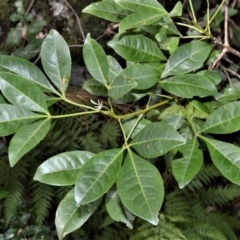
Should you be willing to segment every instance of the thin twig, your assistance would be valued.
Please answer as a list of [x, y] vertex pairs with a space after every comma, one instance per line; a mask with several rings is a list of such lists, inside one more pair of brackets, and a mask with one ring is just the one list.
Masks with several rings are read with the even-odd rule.
[[225, 68], [226, 72], [227, 71], [238, 78], [239, 79], [240, 79], [240, 75], [238, 74], [234, 71], [228, 68]]
[[32, 7], [35, 1], [36, 0], [32, 0], [29, 6], [28, 7], [28, 8], [24, 15], [25, 16], [28, 14]]
[[67, 0], [64, 0], [66, 4], [71, 10], [74, 14], [77, 20], [78, 26], [83, 39], [83, 41], [85, 41], [85, 37], [86, 39], [81, 23], [81, 21], [78, 15], [71, 5], [69, 4]]
[[221, 64], [220, 65], [220, 66], [223, 70], [230, 84], [231, 89], [232, 87], [232, 81], [228, 73], [228, 69], [226, 68]]

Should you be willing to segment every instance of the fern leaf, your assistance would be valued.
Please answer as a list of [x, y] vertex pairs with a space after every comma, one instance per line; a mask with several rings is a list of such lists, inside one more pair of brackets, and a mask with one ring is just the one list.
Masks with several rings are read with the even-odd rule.
[[39, 182], [34, 182], [31, 184], [32, 194], [31, 204], [32, 206], [32, 211], [36, 218], [37, 223], [41, 225], [48, 215], [51, 208], [52, 203], [54, 194], [53, 187], [49, 186], [50, 185], [43, 184]]
[[16, 213], [18, 209], [22, 202], [23, 193], [24, 193], [26, 179], [28, 175], [28, 173], [27, 169], [28, 163], [26, 161], [22, 161], [17, 164], [10, 170], [9, 175], [8, 182], [5, 187], [9, 193], [5, 198], [3, 205], [5, 217], [6, 219], [6, 225], [8, 225], [10, 221]]

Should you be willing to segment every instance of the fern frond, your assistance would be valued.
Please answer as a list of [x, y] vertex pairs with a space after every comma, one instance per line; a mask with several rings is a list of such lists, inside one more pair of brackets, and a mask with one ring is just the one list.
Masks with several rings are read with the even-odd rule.
[[208, 223], [202, 222], [195, 222], [192, 226], [192, 228], [198, 235], [202, 237], [203, 240], [228, 240], [224, 234], [215, 226], [212, 225]]
[[166, 197], [166, 201], [164, 207], [164, 211], [165, 215], [170, 216], [175, 219], [176, 222], [186, 222], [191, 221], [192, 215], [191, 206], [189, 201], [186, 196], [185, 196], [183, 191], [179, 190], [175, 190], [167, 195]]
[[100, 142], [97, 138], [96, 134], [90, 132], [88, 133], [84, 136], [80, 138], [81, 140], [81, 148], [85, 150], [86, 151], [90, 151], [94, 153], [98, 153], [104, 150]]
[[36, 218], [36, 220], [38, 224], [42, 225], [42, 224], [46, 217], [48, 217], [50, 209], [52, 204], [54, 193], [53, 187], [39, 182], [32, 182], [31, 187], [32, 193], [32, 197], [31, 201], [32, 211]]
[[27, 168], [28, 164], [27, 161], [21, 161], [12, 168], [10, 170], [7, 184], [5, 186], [6, 190], [10, 193], [5, 197], [3, 204], [4, 212], [6, 220], [6, 225], [8, 225], [11, 220], [16, 213], [18, 209], [22, 202], [23, 192], [24, 194], [25, 185], [28, 174]]
[[193, 191], [201, 189], [205, 186], [207, 185], [208, 186], [213, 179], [217, 178], [222, 176], [218, 169], [213, 164], [209, 164], [207, 165], [203, 165], [202, 169], [199, 172], [190, 183], [186, 186], [189, 190]]
[[240, 186], [234, 184], [230, 184], [230, 185], [223, 186], [219, 185], [215, 187], [209, 187], [208, 189], [204, 189], [200, 195], [200, 196], [203, 201], [207, 206], [220, 207], [226, 206], [228, 204], [235, 199], [240, 197]]
[[163, 240], [166, 239], [183, 240], [187, 240], [186, 238], [180, 229], [174, 224], [168, 221], [166, 217], [162, 214], [160, 214], [160, 220], [157, 226], [155, 227], [150, 224], [151, 223], [144, 222], [140, 225], [134, 233], [130, 240], [146, 240], [159, 239]]
[[117, 141], [117, 139], [121, 136], [120, 132], [120, 128], [116, 121], [108, 120], [103, 124], [102, 125], [100, 129], [100, 137], [101, 141], [104, 145], [108, 145], [109, 144], [111, 148], [116, 148], [118, 146]]

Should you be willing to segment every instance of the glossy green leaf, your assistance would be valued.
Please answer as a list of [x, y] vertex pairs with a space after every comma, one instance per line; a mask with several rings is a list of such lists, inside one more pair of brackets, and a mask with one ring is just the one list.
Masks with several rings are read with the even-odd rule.
[[212, 139], [207, 138], [203, 138], [206, 143], [210, 153], [212, 161], [213, 161], [214, 165], [218, 168], [222, 175], [228, 179], [230, 181], [236, 184], [240, 185], [240, 148], [232, 144]]
[[82, 12], [91, 14], [104, 19], [108, 20], [112, 22], [119, 22], [129, 14], [129, 11], [123, 8], [119, 5], [117, 4], [113, 1], [105, 1], [103, 2], [96, 2], [89, 5], [85, 8], [82, 11]]
[[88, 79], [90, 80], [86, 80], [83, 85], [83, 89], [92, 94], [98, 96], [107, 96], [108, 92], [107, 88], [102, 84], [96, 80], [94, 79]]
[[174, 160], [172, 162], [172, 172], [174, 176], [178, 183], [180, 189], [183, 189], [195, 176], [200, 170], [203, 162], [203, 155], [202, 151], [198, 148], [199, 144], [196, 138], [194, 138], [194, 140], [189, 141], [184, 145], [179, 148], [179, 151], [182, 155], [182, 157]]
[[127, 93], [131, 91], [131, 89], [132, 89], [137, 86], [137, 83], [133, 80], [129, 78], [122, 75], [120, 75], [114, 80], [110, 86], [108, 93], [109, 96], [114, 99], [120, 98]]
[[132, 147], [142, 156], [148, 158], [154, 158], [163, 155], [169, 151], [173, 148], [177, 146], [183, 145], [185, 143], [185, 139], [183, 139], [180, 135], [173, 127], [168, 124], [162, 122], [158, 122], [156, 123], [152, 123], [148, 125], [139, 132], [134, 138], [130, 145]]
[[232, 101], [236, 101], [236, 100], [240, 99], [240, 89], [236, 88], [233, 87], [232, 89], [231, 87], [226, 89], [225, 89], [224, 93], [215, 99], [220, 102], [225, 103]]
[[170, 35], [177, 35], [181, 37], [182, 36], [175, 24], [169, 16], [164, 16], [163, 21], [158, 24], [162, 27], [159, 30], [159, 31], [161, 34]]
[[45, 116], [34, 113], [25, 108], [8, 104], [0, 104], [0, 136], [6, 136], [11, 134], [17, 131], [17, 130], [25, 125], [30, 123], [38, 119], [45, 117]]
[[49, 132], [51, 124], [50, 123], [50, 119], [46, 119], [44, 120], [38, 121], [25, 126], [19, 129], [12, 138], [10, 142], [9, 149], [9, 161], [12, 168], [17, 162], [18, 162], [20, 158], [36, 146], [46, 135]]
[[21, 58], [10, 56], [4, 55], [0, 55], [0, 77], [2, 72], [3, 71], [8, 72], [8, 71], [16, 74], [26, 79], [35, 83], [45, 92], [52, 92], [56, 93], [56, 91], [50, 83], [42, 72], [34, 64]]
[[92, 153], [87, 151], [71, 151], [69, 152], [64, 152], [50, 158], [40, 165], [37, 170], [34, 177], [34, 180], [36, 180], [46, 184], [58, 186], [63, 186], [72, 185], [76, 183], [77, 178], [79, 171], [83, 165], [87, 162], [87, 160], [96, 155]]
[[205, 122], [200, 132], [204, 132], [218, 134], [225, 134], [235, 132], [239, 130], [240, 130], [240, 123], [239, 125], [240, 119], [240, 102], [232, 102], [224, 105], [220, 107], [211, 114], [209, 116]]
[[194, 74], [185, 74], [187, 75], [175, 76], [174, 76], [160, 82], [159, 85], [165, 90], [170, 93], [180, 97], [187, 98], [191, 98], [195, 96], [203, 97], [210, 96], [217, 94], [217, 90], [215, 86], [210, 79], [203, 76], [202, 76]]
[[161, 175], [155, 166], [143, 159], [133, 152], [129, 150], [125, 160], [118, 177], [117, 182], [117, 187], [118, 193], [122, 202], [127, 209], [135, 215], [148, 221], [153, 225], [157, 225], [159, 220], [158, 217], [158, 213], [162, 204], [164, 193], [164, 187]]
[[109, 86], [108, 85], [109, 63], [106, 55], [102, 47], [93, 39], [91, 39], [90, 34], [88, 34], [83, 47], [83, 55], [84, 61], [88, 70], [94, 79], [95, 79], [105, 86]]
[[198, 75], [203, 75], [205, 77], [209, 78], [212, 82], [215, 85], [219, 84], [221, 82], [222, 76], [219, 72], [206, 70], [201, 71], [197, 72]]
[[39, 112], [48, 113], [48, 109], [45, 98], [43, 94], [39, 88], [33, 83], [29, 81], [22, 77], [12, 73], [1, 73], [0, 76], [0, 88], [3, 94], [9, 102], [15, 105], [21, 106], [33, 111]]
[[122, 160], [123, 154], [123, 149], [110, 149], [112, 150], [107, 150], [100, 153], [89, 159], [83, 166], [80, 170], [77, 180], [75, 188], [75, 199], [78, 206], [87, 204], [101, 197], [105, 193], [109, 190], [116, 180], [119, 171], [121, 167]]
[[108, 58], [109, 66], [109, 73], [108, 78], [110, 85], [116, 77], [122, 72], [122, 68], [118, 61], [114, 58], [112, 56], [108, 55], [107, 58]]
[[198, 69], [202, 66], [204, 62], [208, 57], [212, 49], [212, 45], [209, 44], [205, 42], [195, 41], [191, 42], [183, 45], [176, 49], [172, 54], [169, 59], [167, 63], [164, 71], [162, 75], [162, 79], [163, 78], [170, 75], [181, 75]]
[[180, 129], [186, 121], [181, 115], [177, 116], [178, 115], [169, 115], [165, 117], [162, 120], [170, 125], [176, 130]]
[[41, 60], [43, 67], [44, 70], [47, 75], [53, 83], [60, 91], [63, 94], [66, 90], [67, 89], [71, 74], [71, 58], [69, 49], [67, 44], [61, 35], [55, 30], [51, 30], [50, 32], [44, 40], [41, 49]]
[[[128, 212], [127, 212], [122, 203], [116, 190], [115, 189], [109, 191], [106, 196], [106, 208], [108, 213], [113, 220], [120, 222], [127, 224], [126, 225], [129, 229], [133, 229], [133, 218], [129, 218], [130, 213]], [[128, 213], [128, 215], [126, 214]]]
[[119, 26], [119, 32], [121, 33], [127, 30], [127, 29], [136, 28], [143, 26], [146, 26], [154, 23], [160, 20], [163, 16], [167, 14], [166, 12], [160, 12], [162, 13], [154, 12], [142, 12], [138, 13], [134, 13], [128, 16], [122, 20]]
[[172, 10], [169, 14], [169, 18], [170, 17], [182, 16], [182, 3], [179, 1], [178, 1]]
[[147, 12], [156, 13], [154, 12], [163, 13], [161, 12], [166, 13], [166, 11], [160, 3], [156, 0], [150, 0], [152, 1], [146, 0], [115, 0], [116, 3], [123, 7], [135, 12]]
[[139, 121], [138, 122], [138, 118], [132, 117], [133, 118], [128, 118], [123, 120], [123, 128], [126, 135], [127, 137], [130, 133], [131, 134], [131, 138], [134, 138], [140, 130], [141, 130], [149, 124], [152, 122], [148, 120], [144, 118], [143, 118]]
[[101, 202], [101, 199], [80, 207], [77, 207], [76, 204], [74, 197], [74, 193], [76, 192], [72, 188], [60, 203], [58, 207], [56, 212], [55, 225], [57, 230], [58, 238], [61, 240], [68, 234], [74, 231], [82, 226], [94, 212], [98, 207]]
[[123, 70], [122, 75], [126, 78], [134, 81], [138, 83], [137, 84], [134, 88], [140, 90], [148, 89], [154, 86], [158, 81], [158, 71], [151, 66], [152, 65], [142, 64], [135, 64], [133, 65], [128, 67]]
[[122, 97], [117, 99], [114, 99], [113, 102], [117, 104], [124, 104], [136, 101], [142, 98], [147, 95], [147, 91], [143, 92], [138, 90], [134, 90], [134, 89], [130, 92], [129, 92]]
[[108, 45], [112, 48], [121, 56], [125, 59], [129, 61], [136, 62], [152, 62], [156, 61], [165, 60], [165, 57], [161, 51], [158, 47], [155, 42], [154, 42], [150, 39], [142, 35], [137, 34], [139, 35], [131, 35], [125, 36], [119, 39], [113, 39], [112, 41], [108, 42]]

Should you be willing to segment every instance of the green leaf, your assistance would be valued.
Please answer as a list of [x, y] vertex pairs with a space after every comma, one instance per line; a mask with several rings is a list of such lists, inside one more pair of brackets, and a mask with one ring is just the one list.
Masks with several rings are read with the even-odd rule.
[[220, 107], [211, 114], [209, 115], [202, 128], [200, 132], [204, 132], [218, 134], [225, 134], [235, 132], [239, 130], [240, 130], [240, 124], [239, 126], [240, 116], [240, 102], [232, 102], [224, 105]]
[[82, 226], [94, 212], [98, 207], [101, 202], [101, 199], [80, 207], [77, 207], [76, 204], [74, 197], [74, 189], [73, 189], [68, 192], [68, 193], [60, 203], [58, 207], [56, 213], [55, 224], [57, 231], [59, 240], [60, 239], [61, 240], [68, 234], [76, 230]]
[[108, 78], [110, 85], [116, 77], [122, 72], [122, 68], [118, 61], [114, 58], [113, 57], [108, 55], [107, 58], [108, 58], [109, 66], [109, 73]]
[[62, 153], [50, 158], [40, 165], [37, 170], [34, 176], [34, 180], [36, 180], [46, 184], [58, 186], [63, 186], [72, 185], [76, 183], [77, 178], [79, 171], [82, 167], [87, 161], [88, 159], [92, 158], [95, 154], [92, 153], [87, 151], [69, 151], [71, 152], [66, 152]]
[[123, 128], [126, 135], [127, 137], [130, 133], [131, 134], [131, 138], [134, 138], [138, 133], [138, 132], [151, 123], [152, 122], [148, 120], [144, 118], [143, 118], [139, 121], [138, 122], [138, 118], [132, 117], [123, 120]]
[[99, 96], [107, 96], [108, 92], [107, 88], [102, 84], [94, 79], [88, 79], [90, 80], [86, 80], [83, 85], [83, 89], [94, 95]]
[[41, 61], [45, 72], [50, 79], [63, 95], [66, 90], [67, 89], [71, 74], [71, 58], [69, 49], [67, 44], [61, 35], [55, 30], [51, 30], [50, 32], [43, 42], [41, 50]]
[[0, 88], [3, 94], [9, 102], [15, 105], [24, 107], [30, 110], [38, 112], [42, 112], [48, 114], [48, 109], [45, 98], [43, 94], [37, 86], [33, 83], [29, 81], [22, 77], [12, 73], [1, 73], [0, 76]]
[[104, 19], [108, 20], [112, 22], [119, 22], [129, 14], [129, 11], [123, 8], [117, 4], [113, 1], [106, 1], [104, 2], [100, 2], [92, 3], [82, 10], [82, 12], [91, 14]]
[[214, 85], [216, 85], [220, 83], [222, 78], [222, 76], [219, 72], [206, 70], [202, 70], [204, 71], [200, 71], [196, 73], [202, 76], [204, 76], [210, 79]]
[[187, 98], [191, 98], [195, 96], [203, 97], [210, 96], [217, 94], [217, 90], [215, 86], [209, 78], [202, 76], [194, 74], [185, 74], [187, 75], [177, 76], [171, 77], [167, 79], [160, 82], [159, 83], [160, 86], [165, 90], [170, 93], [180, 97]]
[[166, 12], [160, 12], [162, 13], [156, 12], [157, 13], [151, 12], [143, 12], [139, 13], [134, 13], [128, 16], [121, 21], [119, 28], [119, 33], [121, 33], [127, 30], [128, 29], [135, 28], [152, 24], [160, 20], [163, 16], [167, 14]]
[[135, 12], [144, 12], [156, 13], [154, 12], [162, 13], [166, 13], [166, 11], [160, 3], [156, 0], [150, 0], [152, 1], [146, 0], [115, 0], [116, 3], [125, 8]]
[[185, 143], [185, 139], [181, 137], [177, 131], [171, 126], [168, 124], [162, 122], [158, 122], [156, 123], [152, 123], [148, 125], [144, 128], [135, 136], [133, 140], [130, 144], [129, 146], [133, 147], [141, 156], [148, 158], [154, 158], [163, 155], [169, 151], [173, 148], [177, 146], [183, 145]]
[[88, 203], [94, 201], [99, 198], [105, 193], [109, 190], [116, 180], [119, 170], [120, 170], [123, 156], [123, 149], [110, 149], [112, 150], [107, 150], [100, 153], [89, 159], [83, 166], [80, 170], [77, 180], [75, 188], [75, 199], [78, 206], [87, 204]]
[[182, 16], [182, 3], [179, 1], [178, 1], [172, 10], [169, 14], [169, 17], [177, 17], [175, 16], [179, 17], [177, 16]]
[[30, 123], [36, 120], [47, 116], [37, 114], [32, 112], [25, 108], [8, 104], [0, 104], [0, 136], [6, 136], [11, 134], [17, 131], [17, 130], [25, 125]]
[[155, 42], [154, 42], [148, 38], [142, 35], [136, 34], [138, 35], [131, 35], [125, 36], [118, 40], [119, 39], [113, 39], [112, 41], [108, 42], [108, 45], [112, 48], [121, 56], [125, 59], [129, 61], [136, 62], [152, 62], [156, 61], [165, 60], [165, 57], [161, 51], [158, 47]]
[[232, 144], [215, 140], [207, 138], [203, 138], [206, 143], [210, 153], [212, 161], [222, 174], [225, 177], [230, 181], [236, 184], [240, 185], [240, 148]]
[[198, 148], [199, 144], [196, 138], [194, 138], [194, 140], [189, 141], [184, 145], [179, 148], [179, 152], [182, 154], [182, 158], [176, 159], [172, 161], [172, 170], [173, 174], [179, 185], [179, 188], [182, 189], [191, 181], [200, 170], [203, 162], [203, 155], [202, 151]]
[[218, 101], [224, 103], [226, 103], [230, 101], [235, 101], [239, 99], [240, 99], [240, 89], [234, 88], [230, 88], [232, 87], [225, 89], [224, 93], [215, 99]]
[[135, 64], [126, 68], [125, 68], [121, 74], [127, 79], [134, 80], [132, 81], [137, 82], [137, 84], [134, 88], [139, 90], [143, 90], [148, 89], [154, 86], [158, 81], [158, 71], [151, 66], [146, 64]]
[[137, 86], [137, 83], [131, 79], [126, 76], [120, 75], [114, 80], [110, 86], [108, 93], [109, 96], [114, 99], [120, 98], [125, 95], [125, 94], [129, 92], [136, 86]]
[[111, 190], [107, 193], [106, 200], [106, 207], [107, 211], [110, 216], [110, 217], [116, 221], [125, 223], [126, 225], [129, 229], [133, 229], [133, 217], [132, 219], [128, 217], [126, 210], [123, 205], [116, 190], [114, 189], [115, 190]]
[[9, 161], [12, 168], [17, 162], [18, 162], [20, 158], [36, 146], [46, 135], [49, 132], [51, 124], [50, 123], [50, 119], [46, 119], [44, 120], [38, 121], [25, 126], [19, 129], [12, 138], [10, 142], [9, 149]]
[[94, 79], [95, 79], [102, 84], [107, 87], [108, 85], [109, 64], [108, 61], [107, 57], [102, 47], [93, 39], [91, 39], [90, 34], [88, 34], [83, 47], [83, 55], [84, 61], [88, 70]]
[[164, 71], [162, 75], [162, 79], [163, 78], [170, 75], [179, 75], [194, 71], [200, 68], [208, 57], [212, 49], [212, 45], [209, 44], [205, 42], [195, 41], [191, 42], [183, 45], [176, 49], [170, 57], [167, 63]]
[[118, 177], [117, 182], [117, 190], [121, 200], [125, 207], [131, 212], [135, 215], [150, 222], [152, 225], [157, 225], [159, 220], [158, 217], [158, 213], [162, 204], [164, 193], [164, 187], [161, 175], [155, 166], [143, 159], [133, 152], [129, 150], [125, 160]]
[[[56, 93], [56, 91], [52, 86], [43, 73], [32, 63], [21, 58], [10, 56], [4, 55], [0, 55], [0, 71], [9, 71], [18, 75], [28, 80], [33, 82], [39, 86], [44, 92], [52, 92]], [[0, 77], [2, 73], [3, 72], [0, 72]]]

